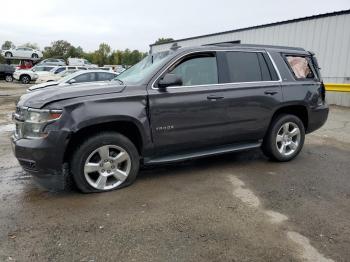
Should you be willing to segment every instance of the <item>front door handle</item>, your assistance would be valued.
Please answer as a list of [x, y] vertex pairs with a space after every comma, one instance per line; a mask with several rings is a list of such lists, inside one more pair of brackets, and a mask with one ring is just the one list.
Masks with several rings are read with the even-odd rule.
[[224, 99], [224, 96], [212, 95], [207, 96], [207, 99], [210, 100], [215, 100], [213, 101], [217, 100]]
[[278, 93], [277, 91], [265, 91], [264, 93], [267, 95], [274, 95]]

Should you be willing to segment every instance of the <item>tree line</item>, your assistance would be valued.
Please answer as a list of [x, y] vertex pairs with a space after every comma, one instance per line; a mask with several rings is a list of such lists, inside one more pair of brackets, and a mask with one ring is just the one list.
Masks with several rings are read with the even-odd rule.
[[[50, 46], [45, 46], [43, 52], [43, 59], [50, 58], [61, 58], [66, 60], [70, 57], [84, 58], [94, 64], [101, 66], [108, 64], [111, 65], [121, 65], [130, 66], [135, 64], [144, 58], [148, 54], [137, 50], [132, 50], [128, 49], [122, 50], [114, 50], [106, 43], [101, 43], [98, 49], [92, 52], [85, 52], [82, 47], [78, 46], [76, 47], [67, 41], [63, 40], [58, 40], [52, 42]], [[5, 41], [0, 48], [3, 50], [7, 50], [15, 47], [12, 41]], [[39, 46], [35, 43], [28, 42], [20, 46], [27, 47], [39, 50]], [[154, 44], [161, 44], [169, 42], [173, 40], [173, 38], [159, 38]], [[0, 63], [4, 63], [4, 58], [0, 56]]]
[[[148, 53], [141, 52], [138, 50], [132, 50], [128, 49], [122, 50], [114, 50], [106, 43], [101, 43], [98, 49], [92, 52], [85, 52], [82, 47], [78, 46], [76, 47], [67, 41], [63, 40], [58, 40], [52, 42], [50, 46], [44, 47], [43, 54], [43, 59], [50, 58], [61, 58], [66, 60], [70, 57], [84, 58], [94, 64], [101, 66], [108, 64], [113, 65], [121, 65], [130, 66], [135, 64], [145, 57]], [[6, 41], [2, 44], [1, 49], [4, 50], [15, 48], [15, 45], [10, 41]], [[35, 49], [39, 49], [38, 45], [34, 43], [26, 43], [20, 47], [29, 47]], [[1, 57], [0, 59], [5, 60]]]

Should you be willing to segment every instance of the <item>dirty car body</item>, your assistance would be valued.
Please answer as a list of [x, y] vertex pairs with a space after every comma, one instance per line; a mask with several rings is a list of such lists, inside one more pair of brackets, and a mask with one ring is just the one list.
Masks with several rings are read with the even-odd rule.
[[[300, 48], [293, 48], [269, 46], [235, 45], [223, 46], [218, 45], [189, 48], [182, 48], [152, 55], [139, 63], [152, 63], [142, 71], [142, 77], [134, 76], [133, 67], [121, 74], [116, 80], [109, 83], [92, 83], [57, 89], [50, 87], [22, 96], [13, 117], [16, 123], [16, 131], [12, 138], [14, 154], [25, 171], [29, 172], [42, 184], [50, 188], [64, 188], [72, 175], [72, 159], [78, 148], [90, 138], [106, 131], [122, 135], [135, 146], [140, 164], [147, 165], [172, 162], [259, 147], [270, 147], [266, 144], [273, 132], [272, 128], [289, 115], [298, 119], [294, 122], [292, 117], [288, 121], [301, 132], [309, 133], [321, 127], [326, 121], [328, 114], [328, 107], [325, 101], [324, 86], [313, 54]], [[238, 61], [243, 53], [258, 60], [261, 70], [261, 76], [256, 76], [261, 81], [232, 81], [234, 77], [244, 80], [244, 76], [231, 74], [228, 69], [235, 64], [228, 58], [231, 54]], [[287, 55], [304, 57], [309, 62], [313, 77], [309, 79], [297, 79], [286, 59]], [[190, 73], [197, 69], [191, 65], [187, 66], [182, 79], [176, 75], [185, 70], [180, 65], [197, 58], [204, 71], [215, 66], [217, 74], [210, 79], [202, 74], [193, 80]], [[278, 149], [289, 143], [293, 143], [293, 136], [284, 135], [282, 142], [274, 141]], [[27, 112], [46, 112], [45, 121], [36, 120], [36, 114]], [[26, 129], [37, 129], [37, 138], [26, 134]], [[290, 160], [294, 155], [288, 157], [281, 155], [280, 161]], [[126, 146], [126, 151], [132, 156], [131, 151]], [[89, 191], [99, 191], [97, 186]], [[210, 61], [209, 67], [202, 62]], [[299, 137], [297, 142], [303, 146]], [[292, 133], [292, 128], [287, 132]]]

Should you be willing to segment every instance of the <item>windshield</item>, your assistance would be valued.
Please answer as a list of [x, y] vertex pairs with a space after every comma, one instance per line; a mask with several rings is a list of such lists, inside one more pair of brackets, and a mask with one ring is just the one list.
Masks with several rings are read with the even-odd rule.
[[117, 81], [121, 81], [125, 84], [137, 84], [143, 82], [149, 75], [153, 73], [154, 69], [155, 69], [168, 57], [170, 53], [169, 51], [164, 51], [166, 52], [155, 53], [157, 54], [150, 55], [146, 57], [138, 63], [133, 66], [127, 70], [123, 72], [115, 78], [112, 80]]
[[39, 72], [46, 71], [48, 70], [44, 70], [47, 68], [43, 67], [35, 67], [34, 66], [33, 71]]
[[73, 73], [77, 71], [78, 70], [68, 70], [64, 71], [57, 74], [61, 77], [64, 77]]

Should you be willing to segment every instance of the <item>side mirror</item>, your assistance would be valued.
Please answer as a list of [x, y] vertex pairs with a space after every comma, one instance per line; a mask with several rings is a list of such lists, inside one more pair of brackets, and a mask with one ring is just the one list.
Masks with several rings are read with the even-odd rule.
[[73, 84], [77, 82], [76, 81], [75, 79], [72, 79], [68, 81], [69, 84]]
[[167, 73], [158, 83], [158, 87], [163, 89], [170, 86], [181, 86], [183, 83], [182, 78], [178, 76], [175, 74], [171, 73]]

